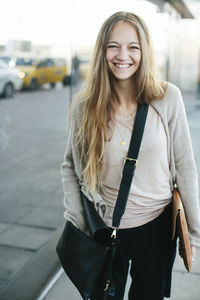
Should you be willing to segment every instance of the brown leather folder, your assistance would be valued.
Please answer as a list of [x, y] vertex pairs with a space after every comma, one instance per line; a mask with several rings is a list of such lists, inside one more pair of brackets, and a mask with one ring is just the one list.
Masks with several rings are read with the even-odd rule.
[[174, 188], [173, 193], [173, 218], [172, 223], [173, 221], [173, 226], [172, 239], [174, 239], [176, 235], [179, 237], [179, 253], [183, 260], [186, 268], [189, 272], [191, 270], [192, 264], [191, 250], [189, 236], [187, 223], [181, 199], [180, 194], [177, 188]]

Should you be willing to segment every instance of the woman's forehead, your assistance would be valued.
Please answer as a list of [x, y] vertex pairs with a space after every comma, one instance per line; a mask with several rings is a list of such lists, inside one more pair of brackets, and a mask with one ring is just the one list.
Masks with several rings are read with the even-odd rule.
[[136, 29], [130, 22], [120, 21], [113, 26], [109, 36], [108, 42], [113, 41], [117, 42], [121, 41], [121, 42], [125, 41], [129, 43], [139, 43], [139, 41], [138, 34]]

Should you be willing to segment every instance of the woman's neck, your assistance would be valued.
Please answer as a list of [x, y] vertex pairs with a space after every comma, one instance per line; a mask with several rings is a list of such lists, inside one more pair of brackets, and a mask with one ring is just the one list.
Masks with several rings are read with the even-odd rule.
[[133, 81], [134, 80], [121, 80], [119, 81], [114, 79], [113, 81], [114, 95], [115, 107], [116, 113], [123, 114], [125, 115], [130, 114], [136, 111], [137, 107], [136, 96], [136, 87]]

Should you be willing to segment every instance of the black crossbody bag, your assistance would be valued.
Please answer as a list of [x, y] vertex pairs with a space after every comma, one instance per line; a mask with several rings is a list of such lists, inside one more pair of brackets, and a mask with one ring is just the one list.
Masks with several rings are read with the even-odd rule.
[[138, 104], [138, 107], [130, 143], [127, 157], [124, 161], [123, 173], [117, 199], [113, 213], [112, 228], [106, 226], [104, 222], [96, 210], [93, 203], [81, 192], [81, 197], [84, 209], [85, 217], [87, 221], [90, 232], [90, 236], [88, 236], [82, 232], [70, 222], [66, 221], [65, 227], [57, 245], [56, 250], [62, 266], [70, 279], [77, 288], [84, 300], [91, 298], [98, 289], [105, 296], [110, 295], [114, 296], [115, 290], [115, 285], [112, 276], [113, 265], [116, 251], [120, 242], [117, 238], [117, 232], [120, 222], [125, 210], [131, 184], [137, 164], [137, 160], [141, 143], [147, 115], [148, 111], [148, 105], [144, 104], [145, 105]]

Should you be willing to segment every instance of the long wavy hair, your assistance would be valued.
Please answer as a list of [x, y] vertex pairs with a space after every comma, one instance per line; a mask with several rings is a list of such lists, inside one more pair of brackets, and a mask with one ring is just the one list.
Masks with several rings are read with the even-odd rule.
[[108, 123], [113, 117], [114, 110], [113, 98], [112, 96], [114, 92], [106, 60], [106, 53], [107, 45], [112, 28], [117, 22], [121, 21], [128, 22], [133, 25], [137, 32], [141, 48], [141, 60], [139, 68], [134, 76], [135, 76], [137, 92], [137, 103], [149, 103], [155, 99], [161, 99], [165, 96], [167, 85], [158, 80], [156, 73], [154, 62], [154, 55], [151, 40], [148, 29], [144, 21], [138, 16], [130, 12], [117, 12], [108, 18], [103, 24], [99, 32], [94, 49], [88, 73], [79, 94], [76, 98], [82, 105], [82, 112], [78, 130], [75, 136], [76, 144], [80, 146], [80, 153], [84, 179], [88, 189], [92, 194], [100, 190], [102, 185], [101, 170], [101, 166], [105, 148], [105, 144], [109, 137]]

